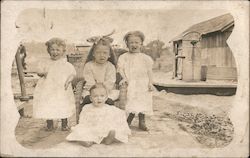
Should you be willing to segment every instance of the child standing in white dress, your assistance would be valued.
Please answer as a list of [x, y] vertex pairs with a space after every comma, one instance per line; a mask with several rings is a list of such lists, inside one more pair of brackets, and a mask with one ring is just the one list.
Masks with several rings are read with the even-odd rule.
[[108, 98], [106, 102], [106, 103], [110, 105], [114, 105], [114, 100], [118, 99], [119, 94], [119, 90], [115, 90], [116, 74], [116, 69], [115, 67], [116, 63], [116, 59], [112, 48], [110, 44], [113, 40], [112, 38], [108, 37], [103, 37], [92, 42], [94, 42], [94, 43], [91, 49], [87, 58], [86, 63], [83, 70], [83, 76], [86, 82], [84, 86], [84, 89], [83, 94], [84, 98], [83, 102], [80, 107], [82, 107], [86, 104], [92, 103], [91, 102], [89, 94], [89, 89], [94, 85], [97, 83], [103, 83], [107, 89], [108, 93]]
[[134, 31], [126, 33], [124, 39], [129, 50], [129, 52], [123, 54], [119, 57], [118, 62], [118, 71], [121, 75], [123, 79], [119, 84], [128, 84], [127, 91], [127, 101], [125, 109], [129, 114], [127, 121], [129, 125], [130, 125], [136, 113], [139, 117], [139, 128], [145, 131], [149, 130], [147, 129], [145, 122], [145, 114], [149, 114], [149, 115], [153, 114], [152, 101], [152, 92], [153, 88], [152, 79], [152, 71], [153, 61], [150, 56], [140, 52], [143, 44], [144, 38], [145, 38], [143, 33], [139, 31]]
[[47, 130], [49, 131], [53, 130], [53, 119], [62, 119], [62, 130], [64, 131], [69, 130], [67, 117], [68, 118], [75, 113], [75, 101], [73, 91], [70, 83], [73, 79], [76, 74], [75, 68], [72, 64], [67, 61], [65, 57], [66, 45], [64, 41], [58, 38], [53, 38], [47, 42], [46, 41], [47, 50], [51, 58], [39, 64], [38, 69], [38, 75], [41, 77], [38, 82], [34, 92], [33, 111], [33, 118], [47, 119]]
[[76, 141], [87, 147], [88, 147], [96, 143], [97, 144], [103, 143], [108, 145], [109, 144], [119, 141], [124, 143], [128, 142], [128, 137], [131, 133], [131, 132], [126, 121], [126, 116], [125, 112], [119, 109], [114, 106], [110, 106], [104, 103], [108, 98], [107, 94], [107, 90], [103, 83], [98, 83], [90, 88], [90, 98], [92, 102], [91, 104], [88, 104], [83, 107], [80, 116], [79, 124], [72, 128], [72, 133], [65, 138], [69, 141]]

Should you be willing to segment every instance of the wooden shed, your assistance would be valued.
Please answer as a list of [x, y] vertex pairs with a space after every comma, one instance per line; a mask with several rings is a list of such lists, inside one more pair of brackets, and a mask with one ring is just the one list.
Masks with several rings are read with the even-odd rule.
[[234, 20], [231, 14], [225, 14], [200, 23], [194, 25], [190, 27], [178, 36], [171, 40], [173, 44], [173, 51], [175, 55], [174, 66], [173, 72], [174, 78], [177, 78], [186, 81], [225, 80], [237, 80], [237, 73], [235, 61], [233, 54], [227, 44], [226, 41], [232, 32], [234, 25]]

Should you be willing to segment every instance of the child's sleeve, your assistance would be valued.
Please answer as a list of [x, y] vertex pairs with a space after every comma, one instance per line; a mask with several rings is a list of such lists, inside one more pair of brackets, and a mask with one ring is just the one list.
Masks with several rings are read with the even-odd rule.
[[115, 81], [116, 83], [116, 70], [114, 65], [112, 64], [110, 64], [107, 69], [107, 71], [105, 75], [104, 84], [108, 90], [112, 90], [114, 87]]
[[47, 64], [41, 61], [40, 60], [37, 64], [36, 68], [36, 72], [39, 73], [46, 73], [48, 71], [46, 67]]
[[85, 64], [83, 71], [83, 76], [86, 82], [84, 88], [88, 90], [95, 84], [95, 80], [91, 69], [91, 65], [87, 63], [88, 64]]
[[75, 67], [71, 64], [69, 62], [68, 71], [69, 76], [74, 75], [72, 76], [76, 76], [76, 72]]

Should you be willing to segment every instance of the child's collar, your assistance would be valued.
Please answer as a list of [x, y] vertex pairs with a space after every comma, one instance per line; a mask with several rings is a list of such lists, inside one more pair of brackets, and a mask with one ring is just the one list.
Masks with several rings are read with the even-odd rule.
[[56, 62], [66, 62], [67, 60], [67, 59], [63, 57], [57, 60], [54, 61]]
[[140, 54], [142, 52], [137, 52], [133, 53], [129, 51], [128, 53], [131, 54]]
[[93, 60], [93, 63], [99, 66], [103, 66], [107, 64], [109, 61], [106, 62], [102, 64], [98, 63], [97, 62]]

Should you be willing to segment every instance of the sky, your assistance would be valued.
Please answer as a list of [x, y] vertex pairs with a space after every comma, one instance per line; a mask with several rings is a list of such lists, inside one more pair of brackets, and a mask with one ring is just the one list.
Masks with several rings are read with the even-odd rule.
[[44, 8], [46, 9], [28, 9], [22, 12], [18, 17], [16, 21], [18, 28], [19, 35], [22, 35], [24, 41], [33, 41], [44, 42], [53, 37], [59, 37], [65, 39], [68, 43], [87, 44], [86, 39], [93, 36], [105, 35], [115, 30], [115, 32], [112, 36], [114, 40], [113, 44], [117, 44], [124, 47], [123, 37], [128, 31], [139, 30], [143, 32], [146, 38], [144, 43], [146, 44], [153, 40], [162, 40], [166, 45], [170, 45], [169, 41], [192, 25], [227, 13], [227, 11], [223, 10], [156, 10], [84, 10], [51, 10]]

